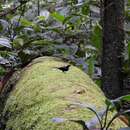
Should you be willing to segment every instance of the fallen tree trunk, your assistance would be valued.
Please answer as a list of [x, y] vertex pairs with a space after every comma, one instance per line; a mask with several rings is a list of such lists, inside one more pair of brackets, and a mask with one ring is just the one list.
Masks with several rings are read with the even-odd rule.
[[[69, 64], [58, 58], [50, 57], [43, 57], [36, 59], [21, 71], [20, 78], [10, 94], [1, 113], [1, 126], [0, 130], [82, 130], [82, 126], [73, 122], [67, 121], [60, 123], [53, 123], [54, 119], [61, 118], [73, 120], [84, 120], [89, 122], [95, 115], [89, 110], [85, 108], [80, 108], [86, 106], [83, 104], [89, 104], [90, 108], [92, 106], [98, 110], [96, 111], [101, 111], [106, 106], [104, 102], [105, 98], [100, 90], [86, 74], [76, 67], [71, 65], [67, 71], [63, 71], [57, 68], [68, 65]], [[117, 130], [119, 128], [125, 125], [121, 121], [117, 120], [112, 125], [113, 130]], [[113, 115], [109, 114], [109, 118]], [[94, 123], [91, 127], [95, 127]], [[99, 122], [93, 122], [98, 123]]]

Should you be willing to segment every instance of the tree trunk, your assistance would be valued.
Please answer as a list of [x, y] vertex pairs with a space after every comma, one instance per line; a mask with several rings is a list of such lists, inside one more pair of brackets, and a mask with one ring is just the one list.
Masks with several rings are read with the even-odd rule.
[[118, 97], [122, 95], [123, 85], [122, 65], [123, 60], [124, 44], [124, 0], [104, 0], [103, 3], [103, 7], [102, 11], [103, 17], [103, 40], [102, 65], [102, 88], [104, 92], [107, 97], [113, 99]]

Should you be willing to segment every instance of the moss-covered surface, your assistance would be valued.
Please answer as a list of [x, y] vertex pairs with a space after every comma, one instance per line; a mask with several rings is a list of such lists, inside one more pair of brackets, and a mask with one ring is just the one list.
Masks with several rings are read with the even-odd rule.
[[[19, 80], [14, 89], [11, 93], [7, 101], [3, 114], [8, 119], [6, 123], [6, 130], [63, 130], [82, 130], [81, 126], [75, 123], [67, 121], [63, 123], [55, 123], [50, 120], [55, 117], [59, 117], [71, 119], [77, 119], [90, 120], [94, 116], [93, 113], [86, 109], [80, 108], [72, 104], [77, 102], [81, 102], [94, 105], [99, 110], [105, 106], [104, 101], [104, 96], [100, 90], [86, 74], [76, 67], [72, 66], [70, 67], [69, 71], [65, 72], [65, 73], [54, 67], [58, 67], [63, 66], [67, 64], [59, 59], [51, 57], [42, 57], [35, 60], [22, 71], [20, 80]], [[121, 126], [121, 122], [119, 120], [113, 125], [115, 130]]]

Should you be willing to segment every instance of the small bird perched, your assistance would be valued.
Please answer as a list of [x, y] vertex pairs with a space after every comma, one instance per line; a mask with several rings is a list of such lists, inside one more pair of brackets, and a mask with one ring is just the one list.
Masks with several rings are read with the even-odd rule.
[[69, 64], [70, 65], [59, 67], [55, 67], [58, 69], [62, 71], [63, 72], [64, 72], [68, 71], [71, 65]]

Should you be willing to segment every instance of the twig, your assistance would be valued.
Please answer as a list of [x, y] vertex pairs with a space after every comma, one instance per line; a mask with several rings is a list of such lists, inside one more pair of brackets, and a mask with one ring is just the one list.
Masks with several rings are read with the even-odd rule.
[[38, 0], [37, 3], [37, 7], [38, 11], [37, 12], [39, 17], [40, 13], [40, 1]]
[[103, 128], [102, 123], [99, 116], [96, 111], [95, 112], [92, 108], [88, 107], [86, 108], [90, 110], [96, 115], [96, 116], [99, 122], [101, 129]]
[[129, 108], [128, 110], [119, 112], [114, 115], [112, 119], [111, 119], [106, 127], [106, 130], [108, 130], [109, 127], [114, 120], [118, 117], [127, 113], [130, 113], [130, 112]]
[[18, 20], [16, 27], [15, 26], [14, 31], [12, 41], [13, 41], [16, 33], [15, 29], [15, 27], [16, 29], [19, 24], [23, 14], [24, 14], [25, 9], [26, 5], [26, 3], [23, 5], [21, 5], [21, 13]]
[[109, 105], [108, 104], [105, 114], [104, 124], [103, 129], [106, 127], [107, 119], [109, 109]]
[[108, 129], [113, 121], [118, 117], [119, 117], [120, 114], [118, 113], [117, 112], [109, 122], [107, 126], [106, 125], [106, 130], [108, 130]]

